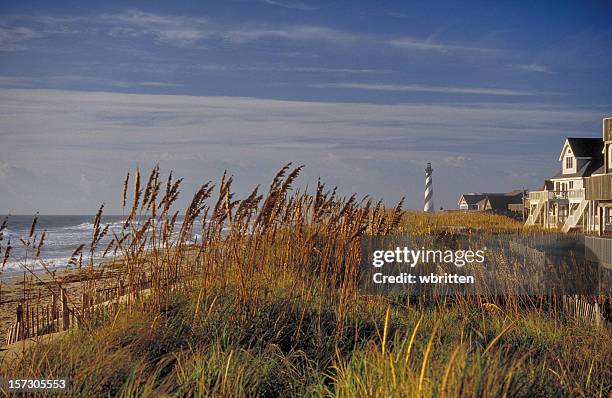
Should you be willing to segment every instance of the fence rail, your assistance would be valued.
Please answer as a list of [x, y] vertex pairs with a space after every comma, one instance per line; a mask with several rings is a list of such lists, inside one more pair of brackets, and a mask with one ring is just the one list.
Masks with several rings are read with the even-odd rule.
[[6, 344], [12, 344], [25, 339], [37, 337], [56, 332], [65, 331], [78, 326], [80, 322], [92, 316], [94, 309], [111, 304], [127, 302], [139, 297], [142, 292], [155, 286], [166, 286], [175, 287], [180, 283], [185, 282], [195, 275], [195, 273], [180, 269], [167, 273], [163, 280], [153, 281], [152, 277], [146, 274], [141, 275], [138, 282], [128, 285], [124, 280], [120, 280], [116, 286], [98, 289], [93, 294], [81, 293], [81, 307], [77, 308], [69, 302], [67, 293], [63, 288], [59, 290], [59, 295], [53, 294], [51, 298], [51, 304], [45, 305], [37, 305], [27, 300], [21, 302], [16, 309], [16, 322], [8, 330], [6, 338]]

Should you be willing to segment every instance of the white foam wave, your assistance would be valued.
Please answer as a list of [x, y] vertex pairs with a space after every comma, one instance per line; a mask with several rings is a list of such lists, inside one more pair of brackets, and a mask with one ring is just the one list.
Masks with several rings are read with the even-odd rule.
[[69, 257], [59, 257], [55, 258], [36, 259], [22, 260], [13, 260], [7, 261], [3, 270], [5, 272], [11, 273], [12, 272], [21, 272], [29, 270], [39, 271], [45, 268], [52, 269], [60, 267], [67, 266], [70, 259]]

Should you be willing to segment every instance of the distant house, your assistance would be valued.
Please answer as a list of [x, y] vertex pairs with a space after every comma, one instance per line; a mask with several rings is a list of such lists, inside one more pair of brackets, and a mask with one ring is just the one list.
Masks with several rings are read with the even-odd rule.
[[464, 210], [484, 210], [486, 196], [484, 194], [468, 193], [469, 194], [464, 194], [459, 198], [458, 205], [459, 209]]
[[475, 211], [512, 212], [522, 212], [524, 204], [524, 195], [522, 190], [517, 190], [506, 193], [470, 193], [461, 195], [458, 202], [458, 206], [460, 210]]

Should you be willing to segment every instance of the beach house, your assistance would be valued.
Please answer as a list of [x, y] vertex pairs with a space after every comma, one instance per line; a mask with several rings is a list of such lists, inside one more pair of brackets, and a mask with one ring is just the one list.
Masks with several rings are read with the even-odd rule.
[[611, 189], [612, 169], [612, 118], [605, 118], [603, 122], [603, 131], [602, 138], [566, 138], [559, 155], [560, 171], [544, 183], [540, 190], [529, 192], [529, 216], [525, 224], [531, 226], [537, 225], [546, 228], [554, 228], [566, 232], [577, 229], [593, 232], [603, 233], [612, 230], [612, 193]]
[[498, 213], [506, 213], [511, 212], [518, 213], [522, 213], [523, 209], [523, 205], [526, 201], [525, 197], [526, 193], [521, 190], [517, 190], [505, 193], [469, 193], [461, 195], [458, 201], [458, 209], [466, 211], [490, 211]]

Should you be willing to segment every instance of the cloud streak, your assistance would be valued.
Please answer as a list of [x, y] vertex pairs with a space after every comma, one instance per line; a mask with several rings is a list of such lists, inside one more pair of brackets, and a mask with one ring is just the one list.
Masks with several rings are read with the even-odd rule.
[[28, 27], [21, 26], [13, 27], [4, 27], [0, 25], [0, 51], [17, 51], [26, 49], [25, 43], [30, 40], [40, 36], [40, 34]]
[[274, 6], [290, 9], [302, 11], [311, 11], [319, 9], [319, 7], [315, 5], [308, 4], [303, 2], [296, 1], [280, 0], [264, 0], [264, 3]]
[[387, 69], [347, 68], [318, 67], [316, 66], [297, 66], [274, 64], [261, 65], [235, 64], [206, 64], [202, 65], [197, 65], [192, 68], [207, 71], [243, 71], [266, 72], [287, 72], [310, 73], [339, 73], [362, 74], [389, 73], [394, 71]]
[[542, 92], [507, 89], [472, 87], [459, 87], [437, 86], [414, 84], [407, 85], [395, 84], [381, 84], [359, 83], [319, 83], [310, 85], [310, 87], [322, 89], [350, 89], [374, 91], [403, 92], [422, 92], [448, 94], [490, 95], [495, 96], [533, 96], [543, 94]]
[[[412, 51], [429, 51], [439, 53], [492, 53], [500, 50], [454, 43], [446, 43], [429, 38], [423, 39], [412, 37], [398, 37], [368, 34], [343, 30], [325, 26], [300, 24], [286, 25], [263, 23], [223, 23], [201, 16], [162, 15], [134, 9], [115, 13], [110, 13], [88, 16], [44, 16], [32, 17], [14, 16], [4, 20], [13, 22], [17, 21], [23, 25], [30, 24], [39, 28], [36, 32], [30, 27], [22, 26], [4, 27], [0, 28], [0, 49], [23, 49], [26, 42], [41, 35], [80, 35], [93, 28], [103, 28], [107, 34], [113, 37], [126, 37], [135, 39], [150, 38], [156, 43], [184, 48], [202, 48], [220, 43], [242, 45], [262, 40], [282, 40], [296, 42], [311, 42], [326, 43], [330, 45], [379, 46], [396, 48]], [[301, 3], [282, 0], [267, 0], [268, 4], [289, 8], [304, 9], [307, 5]]]
[[440, 52], [444, 53], [459, 52], [484, 53], [483, 54], [500, 52], [501, 50], [493, 48], [460, 45], [438, 42], [436, 42], [430, 39], [423, 40], [409, 37], [402, 37], [389, 40], [388, 44], [392, 46], [405, 49]]
[[39, 88], [49, 83], [59, 84], [69, 82], [93, 83], [94, 84], [118, 88], [136, 88], [140, 87], [161, 88], [182, 87], [185, 85], [171, 82], [153, 81], [127, 81], [103, 78], [95, 76], [73, 75], [63, 75], [38, 77], [34, 76], [6, 76], [0, 75], [0, 88], [22, 87]]
[[544, 65], [536, 64], [516, 64], [510, 66], [514, 69], [525, 71], [528, 72], [546, 73], [550, 73], [550, 71], [548, 67]]

